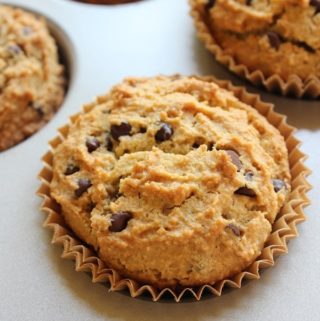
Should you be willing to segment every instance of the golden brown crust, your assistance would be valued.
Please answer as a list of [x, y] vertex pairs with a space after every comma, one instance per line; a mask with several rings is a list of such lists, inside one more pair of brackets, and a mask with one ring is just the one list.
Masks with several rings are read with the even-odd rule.
[[[100, 251], [100, 257], [123, 275], [158, 286], [195, 285], [215, 282], [240, 271], [250, 264], [260, 253], [271, 230], [271, 225], [290, 191], [290, 178], [286, 148], [283, 139], [276, 129], [254, 110], [209, 80], [179, 76], [142, 79], [131, 78], [113, 88], [111, 92], [91, 105], [91, 111], [81, 115], [70, 129], [67, 139], [56, 149], [54, 160], [54, 174], [51, 186], [51, 195], [62, 205], [63, 213], [70, 225], [80, 237]], [[118, 231], [114, 230], [114, 214], [131, 213], [128, 221]], [[130, 124], [130, 131], [126, 131], [126, 126], [122, 126], [122, 136], [116, 136], [119, 124]], [[276, 190], [272, 179], [279, 179], [280, 189]]]

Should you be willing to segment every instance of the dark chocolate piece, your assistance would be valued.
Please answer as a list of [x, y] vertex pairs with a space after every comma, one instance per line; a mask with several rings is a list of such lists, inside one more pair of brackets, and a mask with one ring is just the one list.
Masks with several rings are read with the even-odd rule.
[[171, 126], [170, 125], [166, 123], [162, 123], [160, 128], [157, 132], [155, 136], [156, 141], [158, 142], [162, 142], [166, 140], [170, 139], [170, 138], [173, 134], [173, 130]]
[[111, 224], [109, 228], [109, 231], [114, 232], [119, 232], [125, 229], [127, 226], [129, 220], [132, 219], [132, 214], [129, 212], [120, 212], [112, 214], [111, 219]]
[[242, 187], [239, 188], [239, 189], [235, 191], [235, 194], [242, 195], [250, 197], [255, 197], [256, 195], [255, 191], [254, 190], [249, 188], [246, 186]]
[[132, 127], [128, 122], [123, 122], [119, 125], [112, 125], [111, 128], [111, 135], [113, 139], [118, 140], [119, 140], [119, 137], [124, 136], [130, 135], [130, 134]]
[[75, 196], [79, 198], [80, 197], [92, 186], [92, 184], [90, 180], [86, 178], [82, 178], [78, 180], [78, 187], [75, 191]]

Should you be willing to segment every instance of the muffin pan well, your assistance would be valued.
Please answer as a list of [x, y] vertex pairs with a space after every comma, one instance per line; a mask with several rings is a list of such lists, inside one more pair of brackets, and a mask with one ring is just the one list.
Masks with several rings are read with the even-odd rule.
[[[318, 195], [320, 176], [317, 170], [320, 155], [317, 148], [320, 137], [320, 107], [318, 101], [292, 100], [260, 92], [265, 100], [275, 103], [277, 111], [288, 115], [288, 122], [299, 129], [296, 136], [304, 142], [303, 151], [310, 156], [307, 165], [314, 170], [309, 180], [315, 187], [309, 195], [314, 204], [306, 210], [308, 221], [299, 227], [300, 236], [289, 244], [289, 255], [281, 257], [276, 263], [276, 267], [265, 271], [259, 282], [251, 282], [238, 291], [234, 291], [214, 300], [206, 300], [197, 304], [169, 305], [162, 303], [155, 305], [115, 293], [108, 294], [106, 287], [91, 283], [91, 279], [87, 275], [74, 272], [74, 263], [60, 259], [61, 248], [50, 246], [51, 233], [41, 228], [44, 218], [39, 209], [41, 200], [34, 195], [39, 186], [37, 176], [42, 167], [40, 158], [49, 148], [48, 141], [56, 136], [57, 128], [68, 122], [69, 116], [80, 111], [82, 105], [93, 100], [94, 96], [103, 94], [112, 86], [127, 76], [152, 76], [158, 74], [213, 74], [217, 77], [231, 80], [237, 84], [246, 85], [216, 63], [197, 40], [187, 2], [183, 0], [149, 0], [114, 6], [95, 6], [67, 0], [6, 0], [7, 4], [19, 6], [42, 15], [59, 27], [70, 61], [70, 86], [64, 103], [54, 118], [40, 131], [18, 146], [0, 154], [0, 169], [1, 185], [0, 202], [1, 208], [0, 241], [2, 252], [0, 270], [3, 277], [0, 305], [0, 320], [53, 320], [58, 312], [62, 320], [150, 320], [161, 320], [165, 314], [167, 320], [210, 319], [218, 316], [227, 320], [258, 320], [266, 321], [281, 316], [282, 321], [295, 320], [302, 315], [313, 321], [320, 319], [317, 306], [320, 294], [318, 266], [318, 258], [313, 254], [320, 250], [318, 232], [320, 224], [315, 215], [320, 204]], [[249, 86], [249, 91], [256, 90]]]
[[[1, 6], [1, 83], [0, 140], [0, 153], [18, 144], [32, 135], [39, 130], [52, 118], [63, 102], [67, 85], [67, 68], [62, 61], [62, 49], [59, 53], [57, 41], [52, 34], [49, 26], [42, 17], [32, 12], [9, 6]], [[57, 30], [55, 25], [51, 24], [52, 30]]]

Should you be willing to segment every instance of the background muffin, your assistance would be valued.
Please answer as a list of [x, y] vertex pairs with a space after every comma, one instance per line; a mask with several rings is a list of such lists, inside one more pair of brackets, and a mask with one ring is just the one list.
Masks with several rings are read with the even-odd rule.
[[38, 130], [52, 117], [63, 101], [65, 81], [63, 74], [63, 68], [59, 62], [57, 48], [55, 42], [51, 36], [43, 19], [36, 17], [30, 13], [17, 9], [1, 5], [0, 10], [0, 112], [0, 152], [18, 143]]
[[[227, 65], [231, 70], [257, 84], [263, 83], [270, 90], [276, 89], [266, 80], [274, 75], [279, 76], [278, 83], [281, 91], [286, 94], [283, 82], [294, 81], [293, 87], [300, 87], [302, 90], [292, 89], [294, 95], [302, 96], [303, 86], [308, 86], [310, 81], [314, 82], [313, 89], [307, 88], [308, 94], [313, 97], [320, 95], [320, 2], [305, 0], [276, 1], [256, 0], [247, 1], [241, 0], [219, 0], [215, 1], [199, 0], [190, 0], [200, 36], [208, 45], [207, 39], [211, 37], [215, 44], [223, 50], [219, 54], [217, 49], [212, 49], [219, 61]], [[204, 23], [208, 31], [200, 26], [200, 20]], [[231, 56], [235, 63], [222, 57]], [[244, 71], [243, 65], [247, 67], [248, 72]], [[259, 71], [265, 79], [260, 79]]]
[[272, 223], [283, 205], [290, 190], [290, 177], [285, 143], [280, 133], [251, 107], [241, 102], [230, 93], [208, 80], [179, 76], [138, 79], [128, 79], [91, 105], [88, 113], [82, 114], [70, 129], [68, 136], [55, 151], [51, 194], [61, 206], [67, 222], [79, 237], [96, 248], [101, 258], [110, 266], [124, 275], [160, 287], [182, 285], [191, 286], [215, 282], [244, 269], [259, 255], [270, 233]]

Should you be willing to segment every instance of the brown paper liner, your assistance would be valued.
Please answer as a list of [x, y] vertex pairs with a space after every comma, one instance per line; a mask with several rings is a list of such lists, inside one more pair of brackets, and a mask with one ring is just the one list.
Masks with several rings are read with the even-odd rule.
[[204, 43], [206, 48], [212, 53], [217, 61], [228, 68], [232, 72], [241, 77], [246, 79], [256, 86], [263, 86], [270, 92], [298, 98], [316, 98], [320, 97], [320, 78], [314, 75], [310, 75], [307, 79], [303, 80], [302, 78], [295, 74], [290, 75], [286, 81], [278, 73], [267, 77], [261, 70], [250, 71], [246, 65], [237, 63], [234, 58], [234, 57], [224, 52], [223, 48], [221, 48], [211, 32], [209, 25], [207, 22], [207, 16], [205, 7], [206, 3], [199, 4], [199, 0], [189, 0], [191, 7], [190, 13], [194, 20], [194, 24], [196, 28], [198, 37]]
[[[278, 129], [284, 138], [288, 149], [290, 168], [292, 179], [292, 189], [288, 201], [278, 215], [271, 234], [264, 247], [260, 256], [245, 270], [231, 277], [212, 284], [207, 284], [200, 287], [189, 287], [175, 290], [167, 288], [160, 290], [148, 284], [143, 284], [127, 278], [122, 278], [120, 274], [106, 265], [88, 245], [76, 238], [68, 228], [62, 216], [60, 207], [50, 195], [50, 184], [53, 175], [52, 170], [53, 154], [58, 145], [68, 136], [69, 124], [59, 129], [59, 135], [49, 142], [51, 149], [42, 158], [45, 165], [39, 175], [42, 184], [36, 193], [44, 199], [41, 208], [48, 216], [43, 226], [53, 231], [52, 243], [63, 245], [62, 258], [75, 260], [75, 271], [91, 272], [93, 282], [102, 282], [108, 284], [110, 291], [116, 291], [127, 289], [133, 298], [147, 293], [153, 301], [157, 301], [165, 295], [171, 297], [177, 302], [188, 296], [200, 300], [204, 293], [211, 293], [215, 296], [220, 296], [225, 287], [240, 288], [245, 279], [260, 279], [260, 270], [274, 265], [276, 257], [288, 251], [287, 242], [298, 235], [296, 224], [305, 220], [303, 208], [310, 203], [305, 193], [311, 188], [306, 180], [306, 176], [311, 173], [303, 164], [306, 157], [299, 149], [300, 142], [293, 136], [294, 128], [286, 123], [286, 117], [275, 112], [271, 104], [262, 102], [258, 95], [250, 94], [242, 87], [236, 87], [227, 81], [219, 81], [211, 77], [199, 77], [202, 79], [215, 82], [221, 87], [233, 92], [238, 99], [254, 107]], [[80, 113], [70, 117], [72, 124], [76, 121]], [[94, 105], [84, 106], [84, 112], [90, 111]]]

